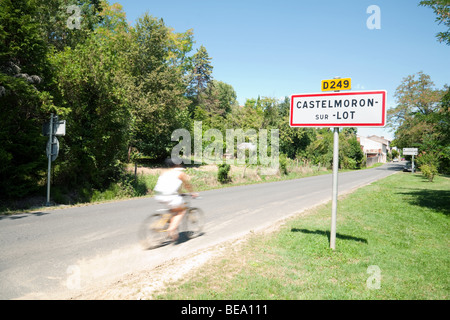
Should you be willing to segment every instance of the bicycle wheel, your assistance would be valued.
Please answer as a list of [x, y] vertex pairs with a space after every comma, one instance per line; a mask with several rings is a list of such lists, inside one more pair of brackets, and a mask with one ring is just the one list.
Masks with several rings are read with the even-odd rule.
[[140, 244], [146, 249], [151, 249], [156, 248], [163, 245], [168, 238], [167, 230], [169, 223], [170, 219], [168, 219], [167, 214], [160, 213], [156, 213], [146, 218], [141, 225], [138, 233]]
[[187, 237], [190, 239], [197, 237], [202, 234], [203, 230], [204, 222], [204, 214], [202, 210], [198, 208], [190, 208], [186, 214], [184, 221], [185, 226], [184, 227], [185, 232]]

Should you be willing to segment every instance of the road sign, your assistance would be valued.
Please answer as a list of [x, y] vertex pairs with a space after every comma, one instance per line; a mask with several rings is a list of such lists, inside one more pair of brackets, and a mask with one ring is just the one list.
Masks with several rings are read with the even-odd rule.
[[418, 155], [418, 148], [403, 148], [403, 155]]
[[344, 92], [299, 94], [291, 96], [290, 123], [290, 127], [384, 127], [386, 120], [386, 98], [387, 92], [384, 90], [376, 91]]
[[51, 144], [48, 140], [46, 147], [46, 153], [47, 157], [51, 156], [51, 160], [52, 162], [55, 161], [59, 153], [59, 143], [58, 139], [54, 136], [53, 137], [53, 141]]
[[350, 90], [351, 88], [351, 78], [339, 78], [337, 79], [322, 80], [321, 83], [321, 91], [327, 91], [346, 90]]
[[[53, 135], [58, 136], [64, 136], [66, 131], [66, 121], [64, 120], [60, 121], [54, 121], [53, 124]], [[50, 134], [50, 122], [45, 122], [42, 128], [42, 134], [45, 136], [49, 136]]]

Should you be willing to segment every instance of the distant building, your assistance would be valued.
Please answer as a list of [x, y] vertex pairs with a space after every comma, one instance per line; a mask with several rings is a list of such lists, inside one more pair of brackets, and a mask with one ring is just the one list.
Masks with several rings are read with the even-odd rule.
[[379, 137], [375, 135], [369, 136], [370, 137], [365, 137], [357, 135], [357, 140], [359, 141], [362, 150], [367, 159], [367, 166], [371, 166], [375, 163], [381, 162], [383, 163], [387, 162], [387, 155], [391, 150], [390, 143], [392, 142], [383, 136]]

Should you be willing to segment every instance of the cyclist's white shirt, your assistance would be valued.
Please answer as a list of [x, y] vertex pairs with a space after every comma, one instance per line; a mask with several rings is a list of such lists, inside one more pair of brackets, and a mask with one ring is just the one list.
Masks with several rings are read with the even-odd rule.
[[176, 207], [180, 206], [183, 202], [182, 197], [177, 194], [183, 182], [179, 177], [183, 170], [183, 168], [174, 168], [164, 173], [159, 177], [156, 185], [154, 189], [157, 193], [156, 200], [163, 202], [172, 207]]

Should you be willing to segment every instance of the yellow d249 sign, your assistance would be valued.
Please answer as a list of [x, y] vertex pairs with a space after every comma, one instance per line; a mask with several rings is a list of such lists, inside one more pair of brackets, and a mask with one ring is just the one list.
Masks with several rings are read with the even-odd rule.
[[346, 90], [350, 90], [351, 88], [351, 78], [341, 78], [337, 79], [321, 80], [321, 90], [324, 91], [329, 91]]

